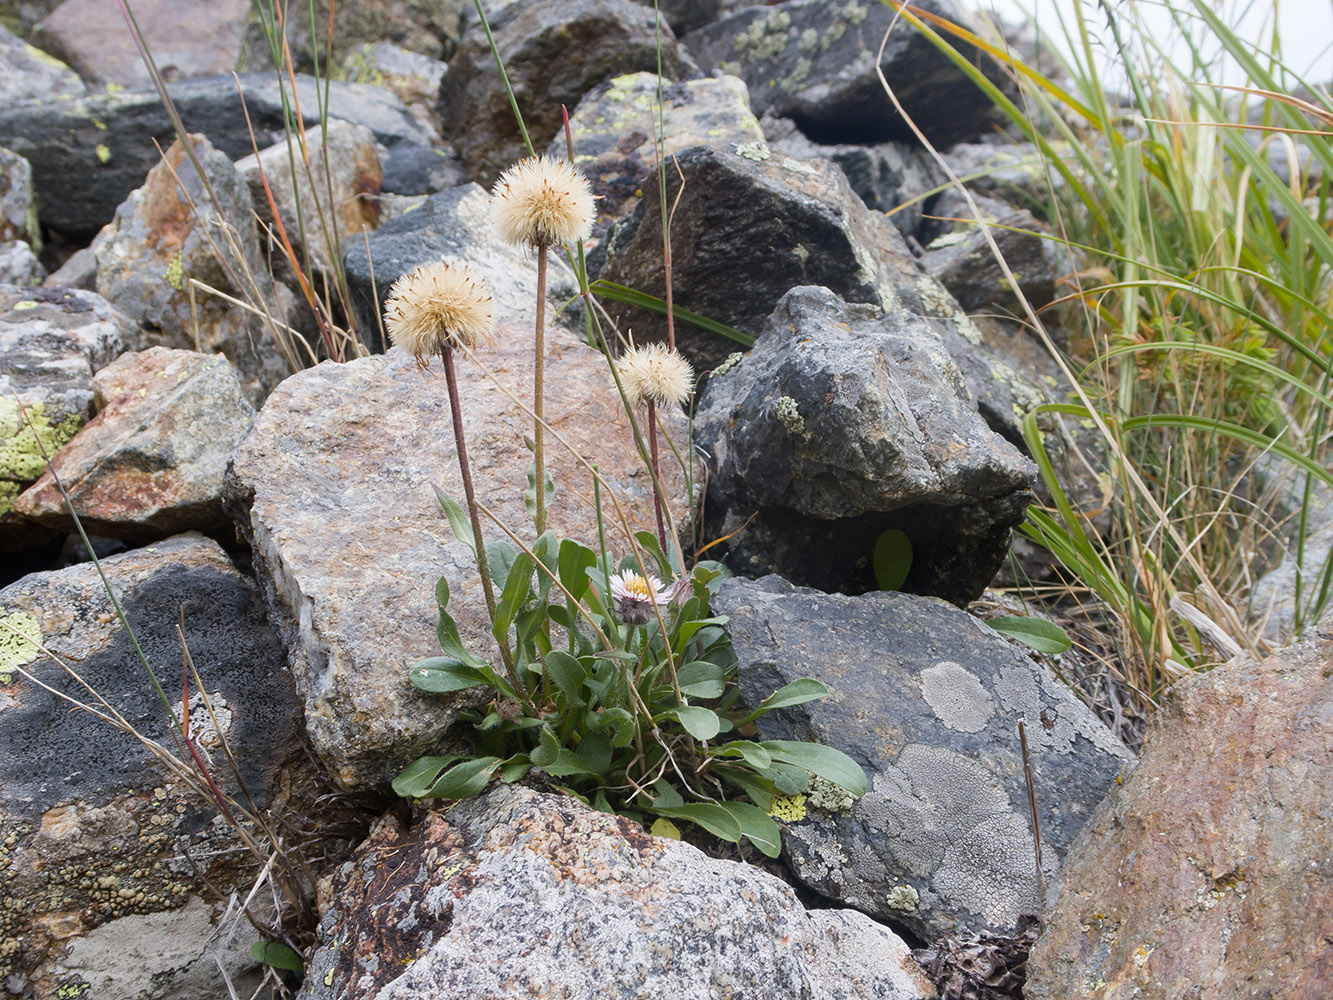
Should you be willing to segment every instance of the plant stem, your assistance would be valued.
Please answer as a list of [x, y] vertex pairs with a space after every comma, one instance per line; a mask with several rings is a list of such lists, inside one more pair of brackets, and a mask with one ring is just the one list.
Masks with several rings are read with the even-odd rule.
[[[441, 352], [448, 393], [458, 461], [475, 544], [476, 559], [489, 619], [493, 630], [496, 616], [496, 605], [477, 503], [468, 458], [452, 348], [444, 347]], [[516, 692], [522, 697], [526, 689], [521, 685], [506, 643], [496, 639], [508, 677]]]
[[535, 479], [535, 503], [534, 526], [539, 538], [546, 528], [546, 499], [543, 443], [544, 337], [544, 309], [546, 290], [547, 246], [537, 247], [537, 292], [535, 338], [534, 397], [534, 457]]
[[654, 482], [653, 496], [654, 508], [659, 543], [664, 554], [668, 551], [662, 505], [662, 483], [660, 471], [655, 406], [654, 401], [649, 400], [647, 404], [647, 417], [651, 470]]

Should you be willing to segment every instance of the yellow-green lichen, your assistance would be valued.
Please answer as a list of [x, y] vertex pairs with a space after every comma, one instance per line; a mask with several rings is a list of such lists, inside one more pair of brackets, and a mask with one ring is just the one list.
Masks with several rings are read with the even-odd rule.
[[791, 796], [778, 794], [774, 796], [773, 804], [769, 811], [769, 815], [777, 819], [789, 822], [796, 822], [806, 818], [806, 796], [802, 794]]
[[787, 49], [788, 39], [787, 34], [791, 24], [791, 17], [786, 11], [780, 11], [768, 17], [756, 19], [743, 31], [737, 34], [733, 42], [733, 50], [739, 53], [744, 51], [751, 59], [762, 60], [775, 60]]
[[[26, 422], [17, 401], [10, 399], [0, 399], [0, 483], [25, 484], [33, 482], [46, 470], [46, 459], [43, 454], [52, 455], [73, 437], [84, 421], [78, 414], [71, 414], [53, 424], [42, 403], [26, 404]], [[2, 490], [0, 494], [0, 516], [10, 511], [17, 491]]]
[[100, 164], [105, 165], [109, 163], [112, 157], [110, 148], [105, 143], [98, 143], [95, 147], [95, 154]]
[[776, 418], [792, 435], [803, 435], [806, 429], [804, 419], [800, 413], [796, 402], [792, 397], [783, 395], [777, 398], [774, 404], [773, 411]]
[[170, 262], [167, 267], [164, 276], [166, 281], [171, 287], [177, 291], [183, 290], [183, 255], [179, 252]]
[[827, 812], [840, 813], [849, 812], [855, 804], [856, 796], [845, 788], [815, 774], [811, 779], [810, 791], [807, 800], [810, 807]]
[[717, 378], [725, 375], [737, 366], [745, 356], [743, 352], [733, 352], [719, 365], [711, 372], [711, 378]]
[[37, 658], [42, 637], [39, 622], [20, 611], [4, 614], [5, 609], [0, 606], [0, 685], [12, 682], [13, 671]]
[[733, 148], [737, 155], [756, 162], [762, 162], [770, 159], [771, 153], [767, 143], [761, 140], [750, 142], [733, 144]]
[[911, 912], [917, 909], [920, 899], [918, 891], [912, 886], [903, 884], [895, 886], [886, 894], [886, 905], [891, 909], [906, 912]]
[[27, 311], [35, 308], [39, 305], [38, 301], [27, 299], [16, 301], [10, 308], [12, 312], [16, 312]]

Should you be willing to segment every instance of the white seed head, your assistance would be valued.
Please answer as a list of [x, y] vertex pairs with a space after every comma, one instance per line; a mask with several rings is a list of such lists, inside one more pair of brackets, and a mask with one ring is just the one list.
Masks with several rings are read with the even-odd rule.
[[385, 323], [393, 343], [421, 359], [429, 359], [446, 348], [467, 350], [494, 334], [496, 324], [490, 290], [485, 280], [472, 272], [468, 265], [441, 260], [421, 265], [396, 280], [388, 294], [385, 309]]
[[565, 160], [547, 156], [522, 159], [501, 175], [492, 193], [491, 202], [496, 226], [502, 238], [509, 244], [547, 247], [569, 243], [590, 236], [594, 215], [593, 194], [586, 178]]
[[693, 389], [694, 379], [692, 367], [677, 351], [667, 348], [663, 343], [650, 343], [629, 349], [618, 361], [618, 368], [626, 397], [630, 405], [635, 407], [648, 401], [659, 405], [684, 405], [689, 399]]

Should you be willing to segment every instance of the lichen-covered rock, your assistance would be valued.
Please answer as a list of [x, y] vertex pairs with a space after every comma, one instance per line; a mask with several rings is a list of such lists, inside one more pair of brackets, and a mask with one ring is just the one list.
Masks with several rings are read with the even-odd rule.
[[[588, 178], [599, 201], [597, 207], [601, 223], [623, 217], [637, 203], [644, 182], [656, 169], [654, 136], [660, 133], [665, 139], [665, 155], [669, 157], [693, 145], [743, 145], [764, 140], [764, 135], [749, 108], [747, 91], [740, 79], [725, 76], [674, 83], [662, 80], [661, 114], [664, 124], [659, 130], [657, 97], [660, 79], [655, 73], [626, 74], [608, 80], [582, 100], [570, 120], [576, 163]], [[561, 157], [566, 156], [565, 140], [562, 134], [553, 141], [548, 153]]]
[[28, 242], [14, 240], [0, 244], [0, 285], [36, 285], [41, 284], [47, 273]]
[[[655, 29], [653, 11], [629, 0], [550, 0], [542, 3], [517, 3], [488, 16], [497, 48], [535, 149], [544, 150], [562, 128], [561, 105], [573, 109], [585, 94], [606, 79], [638, 71], [656, 71], [659, 65], [670, 79], [679, 79], [689, 65], [667, 23], [661, 25], [660, 39]], [[442, 83], [439, 112], [446, 137], [454, 141], [471, 178], [489, 186], [504, 169], [527, 153], [506, 93], [500, 82], [489, 42], [479, 23], [470, 25]]]
[[707, 382], [694, 423], [697, 442], [709, 457], [708, 535], [722, 538], [749, 524], [729, 541], [731, 565], [748, 576], [771, 572], [823, 589], [859, 592], [876, 587], [870, 556], [881, 533], [891, 528], [905, 532], [914, 552], [904, 589], [964, 603], [980, 595], [1004, 557], [1010, 529], [1023, 518], [1036, 471], [1014, 446], [988, 428], [941, 338], [939, 323], [900, 308], [887, 312], [874, 306], [848, 304], [826, 288], [797, 287], [783, 297], [749, 354]]
[[1006, 932], [1038, 907], [1035, 855], [1016, 722], [1026, 719], [1047, 881], [1052, 882], [1077, 831], [1129, 762], [1128, 752], [1085, 707], [1037, 664], [966, 613], [940, 601], [887, 591], [853, 598], [794, 587], [775, 576], [755, 581], [735, 579], [725, 582], [713, 608], [729, 618], [742, 695], [751, 705], [797, 677], [814, 676], [831, 689], [826, 699], [764, 715], [758, 722], [760, 738], [814, 740], [842, 750], [866, 767], [872, 788], [848, 810], [811, 796], [784, 829], [784, 855], [800, 882], [831, 899], [908, 928], [926, 941], [962, 931]]
[[[303, 145], [294, 136], [291, 142], [284, 140], [236, 162], [236, 168], [246, 181], [268, 245], [267, 257], [283, 260], [283, 245], [274, 225], [273, 204], [287, 236], [304, 267], [303, 249], [309, 252], [312, 265], [326, 271], [330, 268], [328, 245], [335, 234], [348, 245], [361, 245], [364, 232], [373, 231], [379, 224], [378, 196], [382, 188], [383, 174], [373, 133], [367, 127], [336, 119], [325, 127], [306, 130]], [[302, 149], [308, 150], [308, 158], [302, 160]]]
[[1323, 998], [1333, 976], [1333, 756], [1333, 629], [1323, 626], [1307, 641], [1259, 662], [1234, 662], [1178, 683], [1152, 722], [1138, 766], [1098, 809], [1069, 853], [1060, 897], [1029, 960], [1025, 996], [1035, 1000], [1155, 1000], [1191, 996], [1222, 1000], [1260, 997]]
[[133, 335], [133, 322], [94, 293], [70, 290], [0, 286], [0, 552], [42, 543], [50, 534], [12, 511], [15, 497], [46, 470], [46, 455], [53, 456], [93, 414], [93, 372], [110, 362]]
[[[163, 80], [227, 73], [240, 67], [250, 6], [247, 0], [137, 0], [132, 8], [137, 28]], [[146, 86], [153, 81], [121, 6], [96, 0], [65, 0], [35, 27], [34, 42], [66, 62], [85, 80], [97, 85]]]
[[8, 149], [0, 148], [0, 243], [12, 241], [24, 241], [40, 249], [40, 235], [33, 193], [31, 166], [26, 159]]
[[0, 24], [0, 101], [6, 106], [50, 98], [83, 96], [88, 87], [75, 72], [59, 60], [29, 44]]
[[[92, 700], [76, 674], [143, 736], [176, 753], [166, 707], [158, 700], [94, 566], [84, 564], [64, 570], [30, 574], [0, 591], [0, 631], [12, 638], [16, 628], [29, 641], [6, 643], [0, 679], [0, 975], [32, 979], [42, 997], [57, 997], [65, 962], [76, 961], [95, 927], [114, 928], [123, 917], [174, 912], [212, 886], [247, 890], [261, 861], [236, 850], [235, 836], [185, 779], [162, 767], [146, 745], [110, 723], [73, 708], [67, 699]], [[247, 787], [262, 805], [285, 767], [299, 760], [299, 704], [285, 670], [282, 647], [253, 584], [239, 574], [215, 542], [186, 534], [103, 561], [102, 566], [144, 654], [181, 715], [181, 646], [175, 630], [183, 615], [185, 638], [213, 706], [211, 715], [191, 684], [190, 706], [192, 739], [220, 787], [238, 793], [219, 740], [226, 736]], [[198, 935], [192, 957], [162, 971], [155, 989], [164, 989], [180, 966], [199, 965], [208, 940]], [[142, 966], [127, 970], [114, 995], [156, 1000], [162, 992], [127, 993], [128, 979], [141, 975]], [[121, 930], [143, 932], [145, 923], [133, 921]]]
[[57, 488], [49, 471], [14, 502], [16, 512], [50, 528], [74, 531], [65, 498], [72, 502], [87, 533], [142, 542], [189, 530], [220, 534], [227, 522], [221, 497], [226, 464], [253, 424], [254, 412], [244, 395], [236, 370], [221, 356], [155, 347], [141, 353], [128, 353], [97, 373], [93, 380], [98, 413], [52, 460], [65, 492]]
[[[156, 90], [115, 90], [79, 99], [58, 99], [18, 105], [0, 105], [0, 143], [28, 159], [33, 166], [35, 192], [43, 225], [78, 242], [88, 242], [113, 218], [117, 208], [160, 161], [158, 146], [164, 149], [176, 139], [175, 128]], [[204, 134], [214, 146], [235, 161], [275, 142], [284, 135], [284, 105], [273, 73], [240, 73], [240, 95], [234, 76], [192, 78], [167, 84], [168, 93], [188, 132]], [[330, 120], [339, 119], [367, 126], [385, 148], [381, 154], [386, 190], [396, 190], [390, 182], [398, 157], [415, 158], [434, 141], [397, 97], [382, 88], [297, 75], [295, 93], [307, 128], [319, 124], [322, 106]], [[293, 109], [289, 84], [287, 109]], [[329, 88], [328, 103], [324, 103], [325, 85]], [[241, 109], [244, 100], [249, 122]]]
[[[274, 385], [302, 362], [302, 353], [260, 317], [190, 284], [192, 280], [237, 299], [256, 298], [284, 324], [295, 301], [286, 289], [273, 283], [260, 252], [250, 191], [231, 161], [201, 136], [191, 136], [193, 160], [180, 142], [173, 143], [139, 189], [117, 210], [115, 223], [97, 248], [98, 291], [142, 325], [142, 332], [127, 346], [138, 351], [156, 345], [224, 354], [240, 372], [247, 396], [257, 405]], [[202, 177], [195, 166], [196, 160], [205, 173]]]
[[333, 876], [333, 895], [321, 925], [322, 944], [310, 964], [299, 1000], [453, 1000], [522, 995], [637, 1000], [648, 997], [699, 1000], [718, 997], [763, 997], [767, 1000], [915, 1000], [936, 995], [901, 939], [854, 910], [805, 910], [787, 884], [751, 866], [709, 857], [688, 844], [648, 836], [631, 820], [593, 811], [571, 798], [502, 786], [444, 812], [432, 812], [406, 830], [390, 817]]
[[[395, 347], [388, 355], [321, 365], [290, 377], [271, 395], [235, 458], [228, 490], [238, 520], [249, 537], [273, 614], [286, 631], [313, 749], [346, 787], [382, 786], [413, 759], [438, 748], [472, 697], [426, 696], [408, 683], [408, 666], [425, 656], [439, 655], [434, 585], [442, 574], [450, 585], [449, 609], [473, 653], [497, 659], [470, 548], [452, 536], [430, 484], [461, 502], [463, 497], [444, 379], [420, 373], [411, 358]], [[602, 355], [559, 330], [547, 338], [545, 380], [548, 470], [557, 488], [548, 524], [558, 535], [596, 544], [597, 532], [589, 473], [556, 439], [557, 434], [598, 467], [607, 487], [618, 494], [635, 531], [652, 525], [651, 485]], [[531, 540], [531, 517], [523, 504], [531, 455], [523, 440], [533, 425], [516, 400], [531, 399], [532, 345], [529, 320], [505, 321], [490, 347], [458, 363], [462, 412], [479, 500], [523, 539]], [[689, 506], [679, 468], [663, 468], [678, 525], [687, 521]], [[674, 441], [685, 444], [684, 416], [664, 413]], [[608, 521], [608, 546], [624, 549], [613, 518]], [[486, 525], [487, 538], [501, 539], [500, 530]]]
[[[780, 3], [745, 8], [691, 34], [682, 43], [704, 69], [737, 75], [746, 81], [756, 115], [768, 112], [795, 120], [810, 138], [823, 142], [867, 142], [914, 138], [881, 85], [874, 62], [882, 39], [897, 14], [890, 5], [864, 0], [833, 4], [823, 0], [790, 0]], [[970, 78], [909, 23], [900, 19], [891, 33], [879, 66], [907, 113], [936, 145], [964, 140], [991, 129], [996, 113], [992, 102]], [[964, 10], [950, 0], [921, 0], [920, 9], [965, 24]], [[1003, 74], [978, 53], [973, 61], [996, 82], [1005, 87]]]

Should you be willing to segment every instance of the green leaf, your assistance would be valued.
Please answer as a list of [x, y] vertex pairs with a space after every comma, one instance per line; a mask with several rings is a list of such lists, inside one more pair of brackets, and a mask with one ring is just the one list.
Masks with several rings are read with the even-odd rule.
[[821, 681], [809, 677], [796, 680], [785, 685], [765, 698], [755, 710], [739, 724], [743, 725], [775, 709], [797, 705], [820, 699], [828, 695], [828, 689]]
[[678, 841], [682, 838], [679, 828], [669, 820], [664, 817], [659, 816], [653, 823], [650, 828], [649, 833], [654, 836]]
[[775, 762], [794, 765], [841, 786], [859, 797], [868, 791], [868, 782], [862, 768], [847, 755], [833, 748], [820, 744], [795, 741], [761, 741], [760, 746], [767, 750]]
[[489, 678], [480, 670], [451, 657], [432, 657], [417, 662], [410, 667], [409, 676], [412, 684], [421, 690], [433, 693], [444, 693], [462, 690], [489, 683]]
[[605, 776], [611, 765], [614, 756], [612, 744], [604, 734], [590, 732], [585, 734], [575, 754], [588, 770], [600, 776]]
[[543, 768], [557, 759], [561, 746], [560, 742], [554, 731], [549, 725], [543, 724], [541, 729], [539, 746], [529, 753], [529, 758], [533, 765]]
[[658, 575], [667, 580], [675, 576], [672, 562], [663, 550], [655, 533], [647, 530], [640, 530], [634, 534], [635, 541], [652, 556], [655, 563]]
[[[640, 292], [625, 286], [599, 279], [591, 284], [590, 291], [597, 296], [637, 306], [663, 315], [667, 312], [665, 301], [649, 294]], [[674, 303], [672, 311], [675, 319], [684, 321], [732, 340], [746, 348], [753, 346], [754, 337], [727, 325], [682, 308]]]
[[[535, 517], [537, 507], [536, 500], [536, 465], [535, 460], [529, 464], [527, 473], [528, 487], [524, 494], [525, 506], [530, 517]], [[543, 469], [544, 482], [545, 507], [549, 511], [555, 494], [554, 484], [547, 467]]]
[[412, 763], [397, 775], [392, 782], [392, 789], [400, 796], [406, 798], [416, 798], [423, 797], [442, 770], [459, 760], [464, 759], [459, 755], [452, 754], [440, 756], [425, 756]]
[[772, 808], [774, 799], [774, 788], [772, 779], [733, 768], [728, 768], [723, 772], [719, 772], [725, 781], [744, 792], [757, 807], [766, 812]]
[[422, 797], [431, 798], [464, 799], [480, 793], [486, 788], [500, 764], [500, 757], [486, 756], [457, 764], [441, 775]]
[[[702, 629], [706, 626], [718, 626], [725, 625], [730, 619], [726, 616], [714, 616], [716, 617], [681, 622], [678, 628], [674, 650], [679, 653], [691, 639]], [[710, 644], [705, 639], [705, 645]]]
[[742, 759], [753, 768], [759, 771], [768, 770], [772, 765], [772, 759], [769, 753], [757, 744], [751, 741], [735, 741], [725, 744], [716, 751], [715, 756], [732, 757], [738, 757]]
[[299, 973], [304, 972], [304, 964], [301, 955], [293, 949], [286, 945], [278, 942], [268, 942], [260, 941], [252, 944], [250, 948], [251, 957], [261, 963], [277, 969]]
[[685, 663], [677, 670], [677, 682], [682, 695], [693, 698], [716, 698], [721, 696], [725, 689], [724, 668], [709, 662], [696, 660]]
[[1039, 652], [1050, 654], [1062, 653], [1071, 647], [1072, 641], [1063, 629], [1051, 622], [1038, 618], [1018, 616], [1003, 616], [987, 620], [986, 624], [995, 630]]
[[532, 765], [527, 755], [523, 754], [515, 754], [501, 763], [499, 778], [503, 783], [510, 784], [523, 778], [531, 769]]
[[526, 553], [519, 552], [515, 557], [508, 571], [505, 585], [497, 603], [493, 632], [498, 642], [503, 644], [507, 642], [509, 627], [518, 611], [530, 595], [534, 562]]
[[488, 666], [485, 661], [473, 655], [464, 647], [457, 624], [447, 610], [450, 592], [447, 580], [443, 576], [438, 579], [436, 587], [436, 598], [439, 611], [439, 620], [437, 626], [437, 637], [442, 649], [456, 659], [471, 666], [480, 668]]
[[541, 770], [555, 777], [576, 776], [584, 776], [596, 778], [602, 777], [588, 768], [580, 758], [572, 751], [561, 746], [552, 762], [540, 765]]
[[518, 549], [506, 540], [498, 540], [486, 544], [486, 551], [489, 569], [494, 585], [498, 588], [503, 589], [507, 582], [509, 571], [519, 553]]
[[883, 531], [876, 542], [873, 555], [873, 567], [879, 590], [896, 591], [900, 589], [908, 576], [913, 560], [913, 547], [907, 535], [899, 529], [890, 529]]
[[772, 774], [774, 790], [779, 793], [791, 796], [805, 793], [809, 788], [809, 772], [803, 767], [775, 760], [768, 773]]
[[706, 708], [691, 706], [684, 706], [664, 714], [668, 717], [675, 717], [691, 735], [700, 740], [709, 740], [715, 737], [720, 730], [720, 721], [716, 713]]
[[633, 716], [625, 709], [620, 707], [614, 707], [589, 715], [589, 726], [592, 731], [604, 731], [608, 729], [612, 730], [612, 745], [616, 748], [627, 746], [633, 737], [635, 729]]
[[779, 857], [781, 850], [781, 837], [779, 828], [772, 817], [752, 804], [732, 801], [721, 804], [740, 824], [743, 835], [753, 843], [762, 853], [771, 858]]
[[476, 544], [468, 515], [460, 505], [450, 497], [436, 484], [431, 483], [432, 487], [439, 503], [449, 522], [453, 534], [461, 541], [465, 543], [475, 556], [476, 550]]
[[720, 839], [738, 844], [744, 832], [738, 819], [723, 806], [715, 803], [688, 803], [678, 806], [663, 808], [653, 805], [650, 810], [658, 815], [673, 819], [683, 819], [701, 827]]
[[569, 705], [580, 708], [585, 707], [587, 703], [583, 690], [583, 685], [587, 678], [587, 673], [583, 665], [573, 656], [563, 650], [553, 650], [545, 656], [544, 664], [546, 673], [556, 685]]
[[553, 531], [548, 530], [541, 535], [532, 546], [532, 551], [536, 561], [534, 568], [537, 570], [537, 585], [539, 598], [542, 605], [547, 603], [549, 592], [558, 573], [558, 540]]
[[571, 539], [565, 539], [560, 542], [558, 557], [558, 575], [562, 586], [572, 594], [574, 600], [581, 600], [591, 583], [586, 572], [596, 564], [595, 554], [587, 547]]

